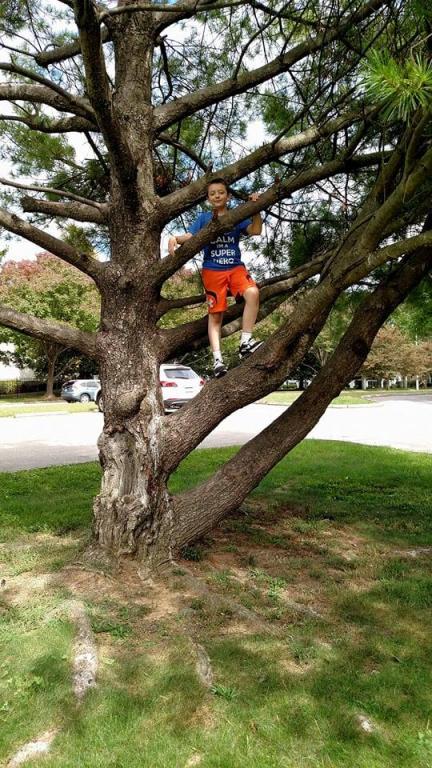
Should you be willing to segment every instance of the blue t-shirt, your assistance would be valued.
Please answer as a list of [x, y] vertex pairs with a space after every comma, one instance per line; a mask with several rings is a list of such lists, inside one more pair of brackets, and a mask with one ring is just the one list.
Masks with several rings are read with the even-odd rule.
[[[252, 223], [252, 219], [248, 218], [236, 225], [233, 230], [222, 234], [203, 248], [204, 255], [203, 266], [204, 269], [220, 270], [227, 270], [237, 266], [242, 265], [239, 243], [240, 236], [245, 233], [248, 226]], [[209, 223], [210, 223], [213, 217], [212, 212], [202, 212], [189, 228], [189, 232], [194, 236]]]

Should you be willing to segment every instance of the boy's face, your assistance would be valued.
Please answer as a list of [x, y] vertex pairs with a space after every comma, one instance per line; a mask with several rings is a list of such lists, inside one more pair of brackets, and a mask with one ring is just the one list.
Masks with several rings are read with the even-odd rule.
[[229, 194], [224, 184], [219, 183], [215, 183], [209, 185], [207, 194], [209, 203], [213, 208], [218, 209], [224, 209], [226, 206], [229, 198]]

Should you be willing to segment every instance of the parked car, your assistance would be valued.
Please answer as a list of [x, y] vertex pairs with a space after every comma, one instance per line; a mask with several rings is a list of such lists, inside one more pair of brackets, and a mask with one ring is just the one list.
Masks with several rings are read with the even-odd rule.
[[62, 398], [69, 402], [76, 402], [87, 403], [91, 401], [96, 402], [96, 398], [101, 386], [99, 379], [75, 379], [67, 382], [62, 386], [61, 393]]
[[[176, 411], [198, 394], [204, 385], [204, 379], [199, 376], [193, 369], [187, 366], [179, 364], [164, 364], [160, 366], [160, 383], [165, 413], [171, 413]], [[96, 402], [100, 411], [103, 412], [103, 401], [102, 392], [99, 383], [99, 388], [96, 394]]]

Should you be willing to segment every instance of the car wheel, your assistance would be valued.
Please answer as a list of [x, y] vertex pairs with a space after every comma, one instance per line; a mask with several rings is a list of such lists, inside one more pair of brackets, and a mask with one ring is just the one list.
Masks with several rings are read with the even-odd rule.
[[103, 400], [102, 396], [98, 396], [100, 397], [97, 397], [96, 402], [98, 409], [102, 414], [103, 412]]
[[83, 393], [80, 397], [79, 399], [80, 403], [89, 403], [91, 399], [89, 394], [85, 393]]

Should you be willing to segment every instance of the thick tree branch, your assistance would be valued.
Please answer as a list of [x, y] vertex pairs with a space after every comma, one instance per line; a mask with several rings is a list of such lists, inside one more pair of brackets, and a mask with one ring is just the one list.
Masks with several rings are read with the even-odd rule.
[[[74, 57], [81, 54], [81, 44], [78, 38], [77, 40], [67, 44], [40, 52], [34, 56], [35, 60], [40, 66], [47, 67], [51, 64], [55, 64]], [[101, 41], [104, 43], [110, 40], [110, 31], [106, 28], [101, 31]], [[69, 7], [73, 7], [73, 3], [71, 3]]]
[[[212, 175], [216, 177], [221, 176], [229, 183], [233, 183], [261, 167], [290, 153], [312, 146], [360, 120], [371, 117], [376, 110], [351, 109], [334, 119], [324, 121], [289, 137], [276, 139], [263, 145], [239, 160], [220, 169]], [[161, 202], [161, 213], [165, 221], [171, 220], [205, 197], [207, 185], [212, 177], [208, 175], [165, 197]], [[383, 157], [381, 153], [372, 153], [352, 160], [353, 165], [357, 163], [360, 167], [362, 162], [372, 165], [382, 161]], [[346, 152], [339, 156], [347, 161], [350, 155]]]
[[217, 220], [210, 223], [196, 235], [176, 250], [175, 254], [166, 258], [156, 266], [156, 280], [161, 284], [210, 242], [220, 234], [233, 228], [234, 225], [251, 216], [270, 207], [280, 200], [288, 197], [294, 192], [312, 185], [316, 182], [347, 171], [375, 165], [382, 160], [381, 153], [370, 153], [370, 154], [348, 159], [344, 156], [328, 162], [318, 167], [309, 168], [280, 183], [275, 184], [260, 196], [256, 202], [248, 202], [237, 207], [224, 215], [223, 220]]
[[157, 8], [157, 15], [168, 14], [171, 16], [170, 22], [177, 21], [177, 17], [186, 18], [202, 12], [237, 7], [244, 5], [244, 0], [227, 0], [227, 2], [219, 0], [212, 0], [205, 2], [197, 2], [197, 0], [193, 0], [189, 3], [159, 4], [157, 5], [146, 3], [122, 5], [99, 13], [99, 21], [103, 22], [110, 18], [120, 14], [130, 14], [142, 12], [155, 12]]
[[342, 39], [346, 32], [372, 15], [385, 5], [385, 0], [371, 0], [360, 9], [351, 15], [341, 24], [301, 43], [282, 56], [277, 57], [267, 64], [245, 73], [235, 79], [229, 79], [210, 86], [199, 89], [192, 93], [178, 98], [172, 102], [154, 109], [155, 130], [163, 130], [179, 120], [203, 109], [208, 106], [216, 104], [228, 97], [234, 96], [271, 79], [287, 71], [295, 64], [338, 39]]
[[7, 115], [0, 115], [0, 121], [11, 122], [18, 122], [28, 127], [29, 129], [49, 134], [77, 132], [85, 132], [98, 130], [96, 124], [86, 119], [78, 116], [58, 119], [57, 120], [47, 116]]
[[0, 303], [0, 324], [35, 338], [60, 344], [65, 347], [73, 348], [94, 359], [98, 359], [99, 355], [99, 348], [97, 342], [97, 335], [90, 333], [81, 331], [64, 324], [55, 321], [40, 318], [24, 313], [18, 312], [6, 305]]
[[[184, 324], [171, 329], [160, 329], [163, 353], [163, 359], [170, 359], [192, 348], [197, 349], [207, 342], [207, 316]], [[284, 300], [293, 294], [311, 278], [319, 273], [325, 257], [320, 257], [311, 261], [289, 273], [276, 282], [264, 283], [259, 285], [260, 289], [260, 301], [261, 305], [283, 294]], [[243, 313], [243, 304], [233, 304], [224, 314], [222, 336], [225, 338], [238, 330], [236, 323]], [[258, 321], [269, 314], [263, 309]]]
[[183, 308], [192, 306], [205, 302], [205, 293], [202, 294], [174, 299], [169, 299], [162, 297], [158, 305], [157, 314], [157, 318], [159, 319], [167, 313], [175, 309]]
[[19, 75], [42, 85], [51, 90], [62, 98], [66, 102], [70, 103], [71, 107], [68, 111], [80, 114], [92, 120], [94, 116], [93, 110], [87, 100], [81, 97], [75, 95], [65, 90], [56, 83], [47, 78], [43, 77], [32, 71], [15, 64], [5, 63], [0, 63], [0, 70]]
[[[432, 148], [428, 148], [418, 160], [414, 168], [407, 178], [403, 177], [390, 193], [382, 202], [369, 195], [340, 247], [326, 265], [322, 277], [328, 273], [332, 275], [332, 279], [336, 282], [340, 280], [341, 275], [345, 275], [346, 283], [355, 282], [365, 276], [364, 267], [366, 260], [370, 259], [369, 271], [385, 261], [387, 254], [385, 250], [376, 250], [378, 245], [383, 239], [391, 226], [392, 222], [397, 221], [398, 214], [404, 206], [418, 191], [423, 183], [429, 178], [432, 171]], [[383, 167], [375, 185], [376, 190], [382, 189], [382, 176], [389, 181], [389, 165], [391, 175], [399, 167], [401, 158], [399, 148], [395, 150], [396, 158], [392, 157], [388, 165]], [[388, 251], [388, 259], [400, 255], [396, 246], [392, 252]]]
[[[95, 117], [90, 105], [85, 99], [76, 100], [72, 101], [53, 90], [43, 85], [36, 84], [12, 83], [2, 83], [0, 86], [0, 101], [27, 101], [33, 103], [41, 103], [51, 107], [61, 112], [69, 112], [93, 121]], [[91, 125], [96, 125], [92, 121]]]
[[432, 265], [432, 249], [428, 247], [420, 250], [414, 257], [405, 260], [399, 268], [365, 300], [357, 311], [338, 347], [307, 389], [280, 417], [247, 444], [206, 482], [173, 498], [177, 537], [176, 544], [179, 548], [213, 528], [215, 524], [236, 509], [246, 496], [276, 464], [310, 432], [330, 403], [354, 376], [366, 358], [375, 337], [384, 321], [428, 272]]
[[146, 13], [153, 12], [153, 24], [155, 33], [159, 32], [167, 26], [183, 19], [192, 17], [197, 13], [213, 10], [215, 8], [222, 8], [243, 5], [245, 0], [229, 0], [225, 2], [222, 0], [205, 0], [203, 3], [198, 0], [184, 0], [180, 3], [168, 4], [158, 4], [158, 5], [147, 3], [120, 5], [111, 9], [105, 9], [99, 13], [99, 18], [100, 22], [109, 23], [110, 18], [120, 14]]
[[136, 170], [129, 149], [123, 139], [120, 128], [113, 113], [110, 87], [105, 65], [100, 28], [96, 10], [91, 0], [74, 0], [75, 16], [80, 35], [81, 48], [86, 76], [86, 82], [89, 98], [96, 114], [99, 127], [103, 135], [117, 173], [118, 178], [129, 184], [135, 177]]
[[432, 171], [432, 148], [430, 145], [423, 154], [419, 158], [409, 174], [405, 175], [394, 191], [385, 202], [376, 214], [366, 230], [364, 237], [367, 243], [371, 242], [382, 229], [383, 221], [387, 227], [391, 219], [397, 215], [401, 207], [409, 201], [418, 191], [425, 182], [430, 179]]
[[366, 265], [368, 273], [389, 261], [412, 253], [423, 247], [432, 247], [432, 231], [425, 231], [418, 235], [410, 238], [406, 238], [379, 249], [350, 263], [346, 270], [339, 273], [339, 277], [345, 277], [347, 285], [351, 285], [356, 279], [357, 269], [361, 270], [361, 276], [363, 276]]
[[11, 213], [0, 207], [0, 227], [4, 227], [6, 230], [22, 237], [57, 256], [91, 277], [98, 283], [98, 280], [103, 271], [103, 265], [91, 257], [84, 253], [80, 253], [74, 248], [68, 244], [30, 224], [16, 215]]
[[22, 209], [26, 212], [31, 212], [40, 213], [55, 217], [70, 218], [76, 221], [87, 222], [98, 224], [106, 224], [108, 220], [109, 205], [96, 207], [76, 202], [54, 202], [35, 198], [28, 196], [24, 196], [21, 200]]

